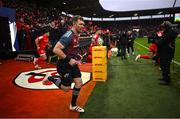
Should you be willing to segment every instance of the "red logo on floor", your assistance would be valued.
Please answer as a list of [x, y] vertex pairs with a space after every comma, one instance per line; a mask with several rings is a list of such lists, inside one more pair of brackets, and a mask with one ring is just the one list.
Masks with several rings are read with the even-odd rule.
[[[48, 72], [53, 76], [58, 75], [57, 70], [56, 72], [56, 68], [46, 68], [48, 69], [43, 69], [31, 71], [23, 72], [16, 77], [14, 81], [16, 85], [17, 85], [24, 88], [33, 89], [58, 89], [58, 87], [54, 84], [50, 82], [43, 84], [42, 81]], [[90, 79], [90, 74], [91, 76], [90, 72], [81, 72], [82, 76], [83, 84], [87, 83]], [[71, 86], [72, 88], [74, 87], [74, 83], [73, 82]]]

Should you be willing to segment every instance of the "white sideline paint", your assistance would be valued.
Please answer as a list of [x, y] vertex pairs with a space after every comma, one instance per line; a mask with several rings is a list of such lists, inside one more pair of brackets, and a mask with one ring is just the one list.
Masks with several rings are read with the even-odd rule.
[[[148, 47], [145, 46], [135, 41], [135, 43], [148, 50]], [[172, 60], [173, 62], [174, 63], [180, 66], [180, 63], [174, 60]]]

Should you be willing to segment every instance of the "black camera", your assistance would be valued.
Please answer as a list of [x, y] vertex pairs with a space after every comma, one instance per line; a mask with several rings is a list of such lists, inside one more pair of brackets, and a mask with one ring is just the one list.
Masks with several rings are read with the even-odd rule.
[[155, 33], [152, 33], [149, 37], [148, 35], [148, 43], [158, 43], [158, 41], [162, 38], [160, 37]]

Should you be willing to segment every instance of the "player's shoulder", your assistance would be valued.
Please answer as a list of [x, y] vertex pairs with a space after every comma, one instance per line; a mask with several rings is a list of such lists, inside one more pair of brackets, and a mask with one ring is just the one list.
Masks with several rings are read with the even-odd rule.
[[70, 30], [66, 32], [63, 36], [63, 37], [67, 37], [67, 38], [72, 36], [73, 34], [72, 30]]

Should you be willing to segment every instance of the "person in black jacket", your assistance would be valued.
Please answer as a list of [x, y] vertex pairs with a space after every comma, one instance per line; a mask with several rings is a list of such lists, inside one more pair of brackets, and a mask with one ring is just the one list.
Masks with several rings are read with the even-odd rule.
[[121, 56], [122, 61], [124, 58], [126, 60], [127, 59], [126, 56], [126, 50], [128, 42], [127, 35], [125, 31], [124, 30], [121, 34], [120, 31], [118, 35], [119, 35], [117, 42], [118, 50], [118, 56]]
[[178, 34], [173, 28], [174, 25], [169, 22], [170, 21], [165, 21], [161, 24], [161, 28], [163, 31], [163, 36], [162, 41], [161, 39], [158, 43], [158, 50], [159, 48], [158, 52], [160, 59], [160, 66], [162, 70], [162, 79], [159, 80], [162, 81], [158, 84], [165, 85], [169, 85], [171, 80], [170, 79], [170, 66], [172, 59], [173, 57], [174, 59], [175, 47], [175, 40]]

